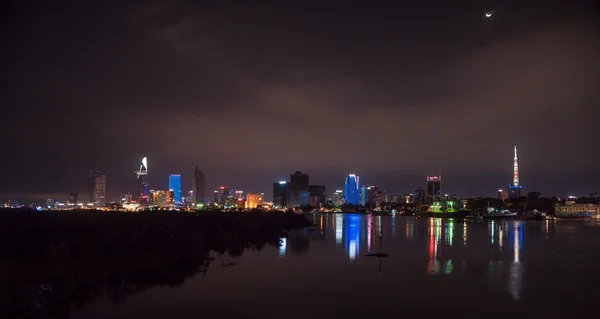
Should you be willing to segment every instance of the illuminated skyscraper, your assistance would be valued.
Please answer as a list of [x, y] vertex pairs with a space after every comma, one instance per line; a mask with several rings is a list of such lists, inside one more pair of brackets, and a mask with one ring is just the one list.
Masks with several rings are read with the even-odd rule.
[[428, 204], [433, 204], [433, 202], [442, 200], [441, 199], [441, 176], [427, 176], [427, 196]]
[[282, 181], [274, 183], [273, 184], [273, 203], [274, 207], [279, 208], [281, 208], [288, 207], [289, 201], [289, 186], [288, 188], [289, 183], [286, 181]]
[[181, 175], [179, 174], [171, 174], [169, 177], [169, 190], [173, 191], [173, 201], [176, 205], [181, 203]]
[[91, 189], [90, 203], [92, 203], [96, 206], [105, 206], [106, 202], [106, 180], [105, 175], [98, 171], [91, 170], [90, 175], [90, 191]]
[[194, 200], [194, 204], [197, 204], [202, 203], [206, 201], [206, 197], [205, 190], [206, 192], [205, 183], [205, 177], [201, 170], [196, 166], [194, 167], [193, 184], [192, 188]]
[[350, 174], [346, 177], [345, 186], [345, 204], [360, 205], [360, 183], [359, 176], [354, 174]]
[[139, 170], [135, 172], [137, 179], [137, 202], [140, 204], [149, 204], [149, 193], [148, 178], [148, 174], [147, 157], [143, 157]]
[[512, 185], [509, 185], [510, 198], [515, 199], [521, 197], [521, 193], [522, 187], [520, 184], [519, 177], [519, 171], [518, 164], [517, 149], [515, 145], [514, 147], [513, 172], [513, 180]]

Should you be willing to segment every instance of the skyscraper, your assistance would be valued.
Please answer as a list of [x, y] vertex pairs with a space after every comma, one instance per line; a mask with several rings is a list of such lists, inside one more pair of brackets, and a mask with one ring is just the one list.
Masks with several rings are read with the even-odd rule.
[[261, 194], [253, 193], [248, 193], [246, 197], [246, 201], [245, 208], [251, 209], [256, 208], [263, 205], [264, 196], [261, 192]]
[[140, 204], [149, 204], [149, 193], [148, 178], [148, 174], [147, 157], [143, 157], [139, 170], [135, 172], [137, 179], [137, 202]]
[[513, 180], [512, 185], [508, 186], [510, 194], [510, 199], [515, 199], [521, 197], [522, 186], [520, 185], [518, 164], [517, 149], [515, 145], [514, 147], [513, 172]]
[[291, 174], [289, 187], [290, 193], [290, 199], [289, 206], [292, 207], [309, 205], [309, 176], [297, 170], [294, 174]]
[[280, 182], [273, 183], [273, 205], [277, 208], [281, 208], [288, 207], [289, 201], [289, 183], [286, 181], [278, 181]]
[[427, 176], [427, 194], [428, 204], [433, 204], [433, 202], [438, 201], [441, 199], [441, 176]]
[[194, 200], [194, 204], [197, 204], [202, 203], [206, 201], [205, 186], [205, 177], [201, 170], [196, 166], [194, 166], [193, 183], [193, 188], [192, 186]]
[[346, 177], [345, 186], [345, 204], [360, 205], [360, 183], [359, 176], [354, 174], [350, 174]]
[[91, 193], [90, 196], [90, 203], [92, 203], [96, 206], [105, 206], [106, 202], [106, 180], [105, 175], [98, 171], [92, 170], [90, 173], [89, 181]]
[[173, 202], [176, 204], [181, 204], [181, 175], [179, 174], [170, 174], [169, 179], [169, 190], [173, 190]]
[[315, 207], [320, 207], [325, 205], [326, 203], [326, 187], [323, 185], [310, 185], [309, 188], [309, 195], [310, 193], [309, 202], [310, 206]]

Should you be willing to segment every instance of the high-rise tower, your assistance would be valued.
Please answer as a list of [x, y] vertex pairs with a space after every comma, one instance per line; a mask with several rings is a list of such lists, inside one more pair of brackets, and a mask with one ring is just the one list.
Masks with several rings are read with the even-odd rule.
[[519, 171], [518, 164], [517, 149], [515, 145], [514, 147], [513, 172], [513, 178], [512, 185], [509, 185], [510, 198], [515, 199], [521, 197], [521, 193], [522, 187], [520, 184], [519, 177]]
[[90, 202], [94, 204], [94, 206], [104, 206], [106, 203], [106, 179], [105, 175], [98, 171], [92, 170], [90, 174], [89, 180], [91, 193], [90, 196]]
[[513, 172], [513, 185], [514, 187], [518, 187], [519, 185], [519, 175], [518, 164], [517, 149], [515, 145], [514, 148], [514, 153]]
[[181, 204], [181, 175], [179, 174], [170, 174], [169, 179], [169, 191], [173, 191], [173, 201], [176, 205]]
[[149, 204], [149, 194], [148, 179], [148, 174], [147, 157], [143, 157], [139, 170], [134, 172], [137, 178], [137, 200], [139, 204]]
[[353, 174], [349, 174], [346, 178], [345, 187], [345, 204], [360, 205], [360, 180], [358, 175]]
[[205, 176], [201, 170], [196, 166], [194, 166], [193, 182], [192, 191], [193, 191], [194, 203], [197, 204], [204, 203], [206, 198], [205, 189]]

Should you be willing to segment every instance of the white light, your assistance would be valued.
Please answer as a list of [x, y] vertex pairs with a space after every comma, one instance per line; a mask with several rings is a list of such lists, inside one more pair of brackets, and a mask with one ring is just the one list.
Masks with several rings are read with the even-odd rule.
[[492, 13], [490, 12], [488, 12], [484, 15], [488, 18], [490, 18], [492, 15]]
[[147, 161], [147, 157], [145, 157], [142, 159], [142, 163], [146, 170], [147, 172], [148, 170]]
[[355, 177], [357, 175], [353, 174], [350, 174], [347, 176], [351, 177]]
[[287, 182], [285, 181], [280, 181], [279, 184], [287, 184]]

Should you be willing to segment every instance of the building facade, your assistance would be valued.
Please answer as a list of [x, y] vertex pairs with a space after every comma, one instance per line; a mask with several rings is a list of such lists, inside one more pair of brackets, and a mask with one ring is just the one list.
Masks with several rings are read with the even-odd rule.
[[321, 207], [325, 205], [326, 203], [326, 189], [324, 185], [310, 185], [309, 188], [309, 195], [310, 193], [309, 203], [311, 207]]
[[136, 199], [138, 203], [143, 205], [149, 203], [149, 195], [148, 174], [148, 170], [147, 157], [143, 157], [139, 170], [135, 172], [137, 180], [137, 193]]
[[206, 193], [205, 180], [205, 176], [201, 170], [196, 166], [194, 166], [192, 191], [193, 193], [193, 203], [198, 204], [206, 202]]
[[98, 171], [92, 170], [90, 173], [90, 187], [91, 191], [90, 198], [90, 202], [95, 206], [106, 206], [106, 176]]
[[174, 204], [178, 205], [181, 204], [181, 175], [179, 174], [170, 174], [169, 179], [169, 190], [173, 190], [173, 200]]
[[297, 207], [309, 205], [309, 175], [304, 173], [297, 171], [290, 176], [289, 191], [289, 207]]
[[345, 203], [353, 205], [360, 205], [360, 179], [358, 175], [353, 174], [349, 174], [346, 178], [345, 185]]
[[430, 204], [441, 200], [441, 184], [442, 180], [441, 176], [427, 176], [427, 203]]
[[288, 207], [289, 203], [289, 183], [286, 181], [278, 181], [280, 182], [273, 183], [273, 204], [275, 208], [284, 208]]
[[260, 193], [261, 194], [255, 193], [249, 193], [246, 195], [245, 208], [248, 209], [252, 209], [256, 208], [261, 207], [263, 206], [264, 198], [264, 194]]

